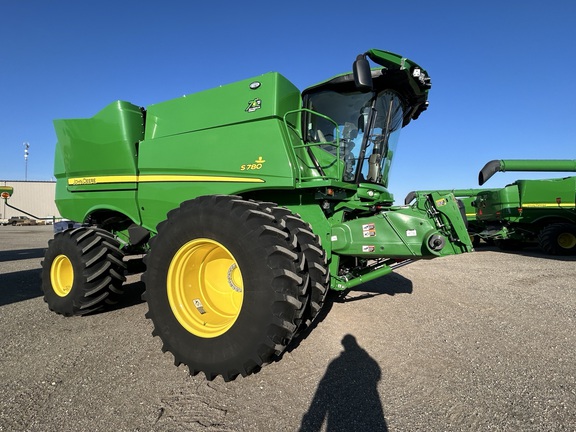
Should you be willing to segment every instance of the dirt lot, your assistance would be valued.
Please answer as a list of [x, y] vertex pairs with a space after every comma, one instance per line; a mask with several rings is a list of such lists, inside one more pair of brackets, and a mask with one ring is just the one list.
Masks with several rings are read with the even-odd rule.
[[139, 300], [143, 288], [136, 275], [127, 280], [131, 295], [115, 310], [82, 318], [65, 318], [49, 312], [42, 298], [39, 279], [41, 259], [52, 228], [48, 226], [0, 228], [0, 432], [9, 431], [317, 431], [576, 431], [576, 258], [550, 259], [533, 249], [513, 254], [482, 247], [476, 253], [411, 264], [384, 278], [360, 287], [343, 301], [331, 297], [319, 324], [278, 362], [249, 377], [225, 384], [220, 378], [208, 383], [203, 376], [190, 377], [185, 367], [174, 368], [172, 355], [162, 353], [160, 339], [151, 337], [152, 325], [144, 316], [147, 306]]

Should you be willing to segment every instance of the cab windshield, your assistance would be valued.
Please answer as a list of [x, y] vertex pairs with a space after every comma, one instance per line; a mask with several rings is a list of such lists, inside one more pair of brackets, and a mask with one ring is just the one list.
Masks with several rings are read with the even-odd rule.
[[389, 171], [403, 122], [403, 108], [400, 98], [394, 91], [384, 90], [377, 93], [342, 93], [332, 90], [326, 90], [317, 93], [309, 94], [306, 105], [308, 109], [328, 117], [333, 120], [336, 124], [318, 115], [309, 115], [307, 119], [307, 143], [318, 143], [322, 149], [340, 157], [344, 165], [343, 181], [356, 182], [365, 182], [380, 183], [387, 187]]

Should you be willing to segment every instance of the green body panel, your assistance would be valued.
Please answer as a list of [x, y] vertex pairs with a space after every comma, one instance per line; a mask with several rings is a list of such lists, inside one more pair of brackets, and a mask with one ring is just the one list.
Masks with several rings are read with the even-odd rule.
[[541, 207], [556, 208], [573, 208], [575, 203], [576, 177], [572, 177], [537, 180], [518, 180], [516, 183], [518, 186], [520, 201], [520, 206], [524, 208], [537, 208]]
[[378, 185], [359, 183], [357, 191], [357, 195], [358, 199], [363, 200], [361, 199], [372, 200], [378, 202], [393, 203], [394, 199], [393, 194], [390, 193], [386, 187]]
[[[148, 106], [146, 110], [126, 102], [118, 101], [107, 106], [92, 118], [56, 120], [54, 124], [58, 140], [55, 153], [56, 203], [63, 217], [100, 226], [116, 234], [124, 245], [146, 251], [141, 230], [133, 236], [140, 241], [133, 245], [128, 227], [141, 226], [152, 235], [168, 213], [183, 202], [207, 194], [241, 195], [245, 199], [274, 202], [298, 214], [320, 238], [326, 252], [334, 289], [345, 289], [390, 272], [392, 263], [407, 258], [430, 258], [472, 250], [463, 220], [453, 194], [424, 193], [410, 206], [392, 207], [393, 197], [386, 186], [394, 148], [388, 148], [388, 137], [394, 134], [425, 110], [429, 84], [424, 70], [414, 63], [393, 53], [371, 49], [365, 55], [385, 68], [385, 73], [371, 72], [374, 79], [371, 114], [363, 114], [374, 123], [359, 123], [363, 138], [361, 148], [386, 148], [380, 168], [371, 165], [382, 173], [381, 180], [365, 181], [361, 174], [364, 153], [345, 155], [351, 140], [350, 130], [340, 133], [351, 117], [341, 116], [339, 123], [326, 115], [304, 107], [304, 98], [319, 97], [336, 92], [357, 101], [367, 93], [357, 92], [350, 72], [306, 89], [303, 94], [281, 74], [274, 72]], [[335, 131], [331, 141], [310, 139], [311, 117], [321, 119]], [[367, 105], [341, 103], [334, 112], [346, 114], [348, 109], [359, 120]], [[388, 94], [401, 101], [401, 105], [379, 105], [380, 117], [376, 115], [376, 101]], [[386, 109], [392, 112], [392, 106], [402, 106], [394, 115], [395, 123], [384, 123]], [[351, 167], [358, 173], [354, 182], [344, 174]], [[384, 141], [366, 144], [380, 136]], [[358, 263], [351, 266], [350, 257], [358, 259]], [[346, 157], [355, 157], [354, 167]]]
[[567, 178], [528, 180], [519, 180], [510, 185], [495, 191], [479, 193], [477, 200], [477, 219], [481, 221], [506, 220], [517, 222], [531, 223], [547, 216], [555, 216], [567, 219], [572, 219], [575, 206], [576, 177], [565, 177]]
[[[348, 255], [369, 258], [414, 258], [439, 256], [457, 253], [456, 249], [452, 250], [446, 247], [439, 251], [433, 250], [428, 244], [430, 237], [440, 233], [435, 223], [415, 207], [408, 208], [393, 208], [389, 211], [364, 218], [360, 218], [338, 224], [332, 228], [332, 250], [342, 255]], [[454, 244], [449, 244], [454, 248], [459, 247]], [[463, 222], [461, 228], [465, 229]]]
[[[58, 139], [56, 153], [63, 157], [55, 168], [55, 174], [57, 178], [84, 178], [111, 175], [135, 175], [137, 171], [137, 152], [136, 145], [144, 136], [143, 112], [136, 106], [124, 101], [116, 101], [106, 107], [93, 117], [89, 119], [54, 120], [54, 125]], [[95, 184], [92, 190], [100, 188]]]
[[[561, 222], [576, 223], [576, 176], [560, 178], [531, 180], [518, 180], [504, 188], [479, 193], [476, 202], [477, 220], [483, 224], [484, 231], [480, 234], [486, 238], [503, 239], [510, 239], [526, 242], [531, 242], [535, 241], [541, 229], [549, 224]], [[561, 172], [576, 171], [576, 160], [502, 160], [489, 162], [479, 174], [479, 181], [486, 180], [494, 173], [500, 171], [554, 171]]]
[[336, 214], [331, 218], [327, 218], [319, 205], [314, 201], [312, 195], [304, 196], [304, 202], [300, 203], [295, 203], [289, 198], [284, 200], [281, 194], [274, 196], [279, 205], [288, 208], [293, 212], [300, 215], [306, 222], [310, 224], [315, 234], [319, 236], [322, 245], [327, 255], [329, 261], [332, 256], [332, 244], [331, 240], [332, 226], [336, 221], [340, 221], [343, 215], [341, 212]]
[[56, 181], [56, 203], [61, 215], [65, 218], [75, 221], [85, 221], [90, 214], [99, 211], [106, 211], [117, 212], [125, 215], [136, 223], [140, 223], [140, 215], [136, 200], [136, 190], [99, 190], [97, 194], [93, 191], [84, 191], [71, 193], [65, 182], [61, 181]]
[[518, 185], [514, 184], [497, 190], [480, 192], [477, 196], [476, 205], [476, 219], [480, 221], [493, 220], [499, 219], [503, 215], [510, 215], [513, 211], [517, 212], [520, 203], [519, 198]]
[[[151, 105], [147, 109], [145, 140], [149, 140], [174, 135], [265, 119], [270, 118], [282, 119], [285, 113], [300, 106], [300, 92], [295, 86], [279, 73], [272, 72], [263, 75], [160, 103]], [[258, 87], [249, 85], [253, 83], [259, 83]]]
[[[285, 162], [291, 160], [291, 153], [284, 144], [286, 140], [283, 124], [276, 118], [272, 117], [253, 123], [247, 122], [221, 127], [216, 130], [203, 130], [185, 133], [179, 135], [143, 141], [140, 146], [140, 177], [159, 176], [161, 181], [139, 182], [138, 200], [142, 213], [143, 226], [154, 231], [158, 221], [163, 219], [169, 210], [176, 207], [182, 202], [201, 195], [222, 194], [242, 194], [254, 190], [275, 189], [294, 189], [295, 184], [293, 164]], [[171, 176], [185, 176], [182, 181], [172, 181]], [[183, 157], [172, 157], [180, 153]], [[276, 143], [275, 147], [271, 147], [271, 143]]]
[[[117, 101], [110, 104], [90, 119], [77, 119], [55, 120], [54, 125], [58, 140], [55, 153], [54, 172], [57, 181], [56, 194], [56, 204], [61, 214], [72, 220], [83, 221], [92, 211], [103, 208], [122, 212], [139, 223], [139, 217], [136, 202], [137, 144], [144, 136], [143, 114], [139, 107], [127, 102]], [[108, 182], [117, 177], [127, 177], [131, 180], [120, 184]], [[105, 192], [105, 198], [100, 194], [93, 194], [94, 190]]]
[[476, 221], [476, 208], [475, 203], [478, 193], [489, 191], [489, 189], [470, 188], [472, 189], [455, 189], [447, 191], [437, 191], [443, 193], [451, 192], [463, 203], [465, 210], [465, 214], [467, 219], [469, 223]]

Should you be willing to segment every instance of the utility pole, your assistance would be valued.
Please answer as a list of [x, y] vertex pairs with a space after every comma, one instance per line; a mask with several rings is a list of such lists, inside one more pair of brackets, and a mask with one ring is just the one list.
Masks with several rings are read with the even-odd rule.
[[28, 142], [24, 142], [23, 144], [24, 148], [24, 152], [25, 168], [25, 181], [27, 181], [27, 166], [28, 162], [29, 150], [28, 150], [30, 146]]

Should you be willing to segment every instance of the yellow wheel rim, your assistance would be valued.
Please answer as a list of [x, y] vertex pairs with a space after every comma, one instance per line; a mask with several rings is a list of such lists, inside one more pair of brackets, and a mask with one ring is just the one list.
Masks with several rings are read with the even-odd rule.
[[183, 245], [173, 257], [168, 271], [167, 282], [167, 291], [169, 303], [174, 314], [178, 321], [186, 330], [195, 335], [204, 338], [210, 338], [222, 335], [232, 327], [239, 315], [242, 307], [244, 292], [242, 276], [240, 269], [233, 255], [221, 243], [208, 239], [202, 238], [193, 240]]
[[558, 236], [557, 241], [560, 247], [564, 248], [565, 249], [569, 249], [574, 248], [575, 245], [576, 247], [576, 236], [570, 233], [563, 233]]
[[64, 255], [58, 255], [52, 263], [50, 271], [50, 278], [52, 287], [54, 291], [58, 296], [63, 297], [67, 296], [71, 291], [74, 279], [74, 273], [72, 264], [68, 257]]

